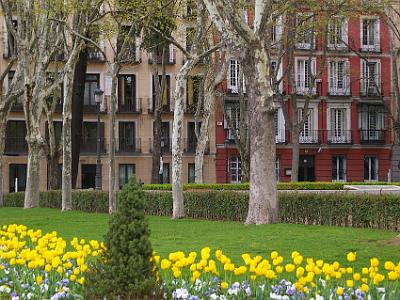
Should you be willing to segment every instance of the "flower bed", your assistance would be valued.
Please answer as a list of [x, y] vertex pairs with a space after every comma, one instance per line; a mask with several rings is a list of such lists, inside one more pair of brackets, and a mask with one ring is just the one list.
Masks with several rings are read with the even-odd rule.
[[175, 299], [310, 299], [318, 300], [327, 299], [400, 299], [399, 283], [400, 271], [400, 265], [387, 260], [383, 265], [377, 258], [372, 258], [369, 265], [359, 270], [354, 269], [353, 264], [356, 259], [356, 253], [349, 252], [347, 256], [348, 265], [344, 266], [337, 262], [331, 263], [311, 258], [306, 258], [296, 251], [292, 253], [291, 258], [284, 258], [274, 250], [269, 257], [253, 256], [247, 253], [242, 254], [243, 264], [235, 265], [220, 249], [212, 253], [210, 248], [203, 248], [200, 253], [192, 252], [187, 255], [181, 251], [169, 254], [169, 258], [154, 257], [159, 267], [161, 277], [168, 290], [172, 291], [170, 298]]
[[85, 274], [92, 259], [102, 253], [104, 245], [92, 240], [88, 242], [74, 238], [71, 242], [71, 251], [67, 250], [67, 242], [55, 232], [43, 234], [41, 230], [28, 230], [25, 225], [14, 225], [3, 226], [0, 232], [0, 299], [24, 300], [29, 299], [82, 299], [82, 289], [85, 282]]
[[[303, 257], [299, 252], [294, 251], [290, 258], [285, 258], [275, 251], [264, 257], [259, 255], [253, 256], [248, 253], [242, 254], [242, 263], [238, 265], [233, 264], [231, 259], [220, 250], [213, 251], [207, 247], [198, 252], [191, 252], [187, 254], [181, 251], [170, 253], [165, 259], [155, 253], [151, 259], [156, 263], [159, 282], [165, 289], [164, 299], [311, 299], [317, 300], [328, 299], [400, 299], [400, 264], [389, 261], [381, 262], [376, 258], [371, 258], [369, 265], [359, 269], [353, 268], [358, 254], [351, 252], [347, 254], [347, 265], [342, 265], [338, 262], [329, 262], [312, 258]], [[43, 234], [41, 230], [29, 229], [22, 225], [3, 226], [0, 231], [0, 299], [8, 300], [37, 299], [82, 299], [85, 282], [85, 274], [94, 260], [105, 251], [106, 247], [102, 243], [92, 240], [88, 242], [74, 238], [69, 244], [55, 232]]]

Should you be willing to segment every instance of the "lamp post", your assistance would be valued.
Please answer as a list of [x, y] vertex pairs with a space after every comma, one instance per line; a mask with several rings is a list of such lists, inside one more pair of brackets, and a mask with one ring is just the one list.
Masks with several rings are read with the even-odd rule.
[[101, 137], [100, 124], [101, 126], [100, 119], [100, 107], [102, 100], [103, 95], [104, 93], [100, 88], [96, 88], [94, 92], [95, 100], [95, 102], [97, 106], [97, 152], [96, 169], [95, 182], [95, 186], [96, 190], [102, 190], [102, 179], [101, 160]]
[[160, 184], [161, 184], [165, 183], [163, 181], [164, 178], [163, 177], [163, 149], [165, 144], [164, 139], [165, 138], [161, 138], [160, 156], [160, 167], [159, 171], [160, 179]]

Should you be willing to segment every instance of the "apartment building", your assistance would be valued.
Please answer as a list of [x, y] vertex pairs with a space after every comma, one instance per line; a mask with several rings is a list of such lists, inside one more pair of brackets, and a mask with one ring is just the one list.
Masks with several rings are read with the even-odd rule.
[[[134, 63], [124, 65], [118, 78], [118, 88], [116, 150], [115, 163], [118, 187], [122, 187], [133, 173], [140, 182], [151, 183], [154, 111], [154, 88], [152, 73], [154, 58], [140, 48], [140, 38], [136, 44], [130, 46], [128, 53], [135, 57]], [[89, 61], [85, 81], [84, 108], [83, 126], [77, 188], [88, 189], [95, 187], [97, 140], [97, 114], [100, 109], [102, 183], [103, 189], [107, 190], [109, 167], [108, 160], [109, 128], [110, 124], [107, 112], [107, 106], [111, 93], [111, 78], [106, 60], [111, 58], [112, 52], [107, 40], [100, 36], [100, 43], [107, 57], [95, 49], [89, 49]], [[3, 183], [5, 192], [24, 191], [26, 182], [27, 160], [28, 147], [25, 139], [26, 131], [22, 103], [23, 99], [19, 99], [11, 111], [8, 123], [5, 153], [3, 157], [4, 164]], [[175, 75], [184, 63], [184, 56], [171, 44], [165, 53], [167, 62], [166, 66], [167, 82], [163, 98], [162, 129], [163, 166], [163, 183], [171, 182], [171, 145], [174, 102]], [[194, 120], [195, 102], [197, 98], [197, 76], [201, 76], [201, 65], [194, 70], [194, 75], [188, 80], [187, 99], [185, 103], [183, 177], [186, 182], [194, 182], [194, 160], [196, 145]], [[215, 134], [209, 134], [209, 143], [204, 162], [204, 181], [210, 183], [215, 182]], [[1, 23], [3, 42], [0, 46], [0, 68], [4, 71], [10, 56], [8, 44], [12, 42], [7, 34], [4, 19]], [[47, 158], [43, 157], [41, 161], [40, 190], [46, 190], [48, 184]], [[57, 106], [55, 116], [57, 136], [61, 136], [62, 107], [61, 103]], [[94, 92], [98, 87], [105, 93], [101, 105], [96, 104]], [[46, 119], [43, 114], [41, 125], [43, 136], [47, 136], [46, 131]], [[175, 38], [184, 44], [189, 42], [185, 34], [180, 34]], [[182, 21], [181, 28], [190, 28], [190, 24]], [[210, 133], [214, 132], [214, 122], [212, 117]], [[9, 77], [14, 76], [11, 70]], [[159, 68], [161, 75], [161, 64]]]
[[[298, 103], [297, 111], [291, 111], [290, 106], [286, 101], [288, 113], [301, 119], [304, 113], [304, 94], [309, 91], [311, 77], [308, 70], [316, 74], [316, 70], [322, 70], [316, 81], [313, 99], [310, 102], [305, 123], [300, 135], [300, 154], [299, 181], [387, 181], [391, 163], [392, 134], [388, 110], [391, 98], [391, 75], [390, 36], [384, 17], [372, 15], [361, 15], [348, 18], [338, 17], [329, 26], [329, 30], [336, 33], [327, 39], [327, 55], [322, 56], [323, 39], [317, 35], [312, 43], [313, 35], [308, 35], [296, 45], [296, 57], [293, 63], [295, 71], [294, 78]], [[219, 183], [241, 181], [241, 161], [239, 153], [232, 136], [232, 129], [227, 124], [220, 105], [216, 114], [216, 178]], [[281, 181], [290, 181], [291, 169], [291, 136], [285, 125], [285, 118], [279, 103], [275, 103], [278, 107], [275, 126], [277, 151], [276, 170], [277, 179]], [[225, 105], [231, 111], [236, 111], [230, 115], [238, 124], [239, 120], [238, 105], [239, 63], [233, 59], [230, 63], [226, 85]], [[281, 89], [283, 94], [287, 96], [290, 89], [287, 78], [284, 78]], [[279, 38], [283, 29], [278, 22], [274, 29], [273, 38]], [[277, 75], [280, 77], [288, 62], [283, 60]], [[309, 60], [309, 50], [314, 44], [315, 48], [313, 60]], [[325, 63], [322, 69], [322, 59]], [[277, 65], [273, 63], [272, 68]]]

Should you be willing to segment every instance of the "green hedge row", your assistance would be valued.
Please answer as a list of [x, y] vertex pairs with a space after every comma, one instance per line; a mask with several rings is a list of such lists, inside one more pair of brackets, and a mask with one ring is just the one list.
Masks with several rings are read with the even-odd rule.
[[[396, 185], [400, 186], [400, 183], [376, 182], [352, 182], [348, 183], [340, 182], [279, 182], [277, 186], [279, 190], [344, 190], [344, 185]], [[184, 190], [249, 190], [249, 183], [244, 183], [242, 184], [184, 184]], [[172, 191], [172, 184], [146, 184], [142, 186], [144, 190], [155, 190]]]
[[[284, 223], [340, 226], [345, 227], [353, 227], [376, 228], [390, 230], [400, 230], [400, 196], [392, 194], [374, 195], [370, 194], [348, 193], [284, 193], [279, 193], [280, 215], [280, 221]], [[217, 220], [244, 221], [247, 213], [248, 205], [248, 193], [231, 191], [185, 191], [185, 208], [187, 217], [198, 219]], [[91, 212], [108, 212], [108, 196], [106, 192], [86, 191], [74, 191], [73, 196], [73, 209]], [[151, 215], [164, 216], [172, 216], [172, 193], [165, 191], [146, 191], [148, 202], [147, 213]], [[61, 208], [61, 193], [57, 191], [41, 192], [40, 203], [41, 207]], [[5, 201], [6, 206], [23, 207], [23, 193], [6, 194]]]
[[[343, 190], [345, 183], [337, 182], [281, 182], [277, 184], [279, 190]], [[188, 191], [189, 190], [249, 190], [249, 183], [244, 183], [240, 184], [184, 184], [184, 190]], [[172, 185], [170, 184], [147, 184], [142, 186], [144, 190], [155, 190], [172, 191]]]

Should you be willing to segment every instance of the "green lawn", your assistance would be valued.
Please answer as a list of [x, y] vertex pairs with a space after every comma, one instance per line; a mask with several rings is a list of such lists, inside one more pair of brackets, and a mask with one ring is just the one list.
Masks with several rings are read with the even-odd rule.
[[[337, 260], [343, 262], [348, 251], [357, 251], [359, 259], [358, 263], [366, 263], [370, 257], [376, 256], [382, 259], [400, 260], [400, 243], [391, 243], [399, 233], [377, 230], [357, 229], [332, 227], [279, 224], [260, 226], [248, 226], [235, 222], [221, 222], [197, 220], [183, 220], [175, 221], [165, 217], [149, 217], [150, 226], [152, 234], [151, 239], [155, 250], [163, 255], [173, 251], [182, 250], [187, 251], [198, 250], [207, 245], [215, 250], [219, 247], [236, 262], [239, 262], [240, 254], [245, 252], [264, 255], [275, 249], [287, 257], [294, 250], [300, 251], [304, 256], [325, 259], [332, 261]], [[97, 239], [102, 240], [107, 228], [109, 216], [105, 214], [92, 214], [80, 212], [61, 213], [60, 211], [51, 209], [38, 209], [24, 210], [20, 208], [0, 208], [0, 225], [14, 223], [26, 225], [31, 228], [41, 229], [45, 231], [57, 230], [61, 235], [68, 240], [75, 236], [87, 239]]]

